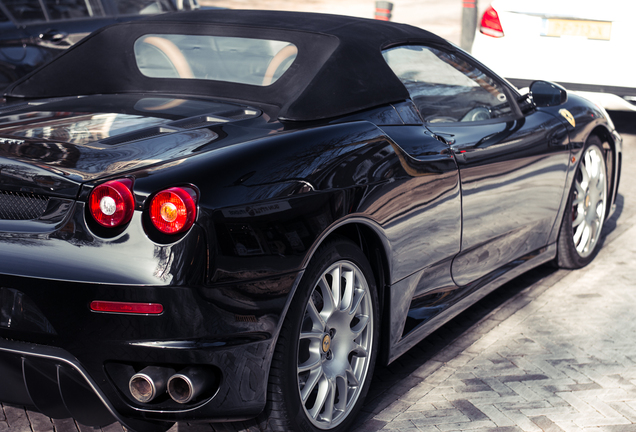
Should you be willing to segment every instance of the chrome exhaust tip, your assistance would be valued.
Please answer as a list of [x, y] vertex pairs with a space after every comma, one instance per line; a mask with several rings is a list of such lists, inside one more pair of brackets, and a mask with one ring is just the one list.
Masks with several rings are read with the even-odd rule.
[[138, 401], [142, 403], [148, 403], [166, 391], [168, 379], [174, 372], [174, 370], [166, 368], [154, 366], [149, 366], [132, 376], [129, 382], [129, 389], [132, 396]]
[[214, 380], [214, 375], [204, 368], [194, 366], [190, 366], [176, 374], [172, 375], [168, 381], [167, 389], [168, 393], [173, 400], [178, 403], [183, 404], [190, 402], [203, 392]]

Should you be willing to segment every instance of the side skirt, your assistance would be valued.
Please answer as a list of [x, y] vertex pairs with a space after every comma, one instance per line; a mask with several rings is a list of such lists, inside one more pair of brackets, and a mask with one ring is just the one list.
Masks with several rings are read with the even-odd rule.
[[[433, 332], [463, 311], [493, 291], [518, 276], [530, 270], [555, 258], [557, 250], [556, 242], [518, 259], [463, 287], [465, 295], [452, 306], [442, 312], [438, 315], [414, 329], [398, 341], [389, 347], [388, 363], [392, 362]], [[410, 277], [391, 287], [391, 291], [404, 292], [410, 281]]]

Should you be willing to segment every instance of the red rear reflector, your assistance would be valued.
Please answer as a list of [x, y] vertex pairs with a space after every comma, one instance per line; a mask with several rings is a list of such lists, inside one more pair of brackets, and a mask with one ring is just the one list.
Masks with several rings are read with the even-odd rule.
[[89, 210], [94, 219], [101, 225], [105, 227], [115, 227], [126, 224], [131, 220], [134, 209], [134, 199], [131, 191], [132, 185], [132, 180], [128, 179], [120, 179], [104, 183], [94, 188], [89, 197]]
[[90, 305], [90, 310], [97, 312], [117, 313], [128, 314], [136, 314], [157, 315], [163, 313], [163, 307], [161, 304], [153, 303], [141, 303], [121, 302], [99, 301], [92, 301]]
[[489, 6], [486, 11], [485, 11], [481, 21], [480, 32], [485, 35], [497, 38], [503, 37], [504, 35], [503, 29], [497, 12], [492, 6]]
[[196, 219], [196, 192], [190, 188], [173, 187], [160, 192], [153, 197], [150, 204], [150, 217], [153, 224], [160, 232], [167, 234], [175, 234], [187, 231], [193, 224]]

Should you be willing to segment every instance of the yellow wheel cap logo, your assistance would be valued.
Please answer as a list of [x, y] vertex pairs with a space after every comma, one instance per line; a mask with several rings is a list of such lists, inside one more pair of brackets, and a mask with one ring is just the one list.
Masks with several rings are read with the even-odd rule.
[[330, 348], [331, 340], [330, 336], [328, 334], [324, 336], [322, 340], [322, 348], [323, 352], [327, 353], [328, 352]]
[[572, 114], [566, 109], [562, 109], [558, 111], [574, 128], [575, 126], [575, 120]]

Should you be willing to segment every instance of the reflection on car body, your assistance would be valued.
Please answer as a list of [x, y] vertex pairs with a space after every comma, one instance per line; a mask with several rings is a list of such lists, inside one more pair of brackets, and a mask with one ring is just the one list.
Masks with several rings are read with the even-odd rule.
[[331, 15], [221, 10], [160, 16], [101, 29], [30, 76], [9, 86], [0, 110], [0, 210], [0, 293], [0, 375], [8, 377], [0, 388], [0, 401], [28, 406], [55, 418], [73, 417], [82, 424], [97, 426], [119, 421], [133, 431], [162, 431], [177, 421], [235, 422], [231, 427], [267, 430], [348, 431], [366, 396], [376, 362], [391, 362], [475, 301], [526, 270], [550, 261], [568, 269], [588, 264], [600, 248], [602, 225], [615, 208], [623, 144], [604, 110], [552, 83], [536, 81], [525, 95], [453, 45], [423, 30], [400, 24]]

